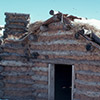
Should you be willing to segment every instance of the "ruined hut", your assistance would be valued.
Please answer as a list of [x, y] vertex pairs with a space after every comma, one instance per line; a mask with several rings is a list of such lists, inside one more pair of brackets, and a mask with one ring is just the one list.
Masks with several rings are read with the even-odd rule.
[[[28, 14], [10, 13], [5, 13], [6, 18], [5, 19], [6, 22], [5, 27], [4, 35], [3, 35], [0, 47], [0, 100], [100, 100], [100, 45], [97, 39], [93, 37], [97, 31], [93, 31], [93, 27], [88, 29], [87, 28], [85, 25], [76, 25], [72, 22], [76, 19], [81, 20], [80, 18], [59, 12], [56, 15], [53, 10], [49, 13], [53, 16], [44, 22], [38, 21], [30, 25], [30, 17]], [[85, 34], [87, 29], [87, 33], [91, 32], [89, 34]]]

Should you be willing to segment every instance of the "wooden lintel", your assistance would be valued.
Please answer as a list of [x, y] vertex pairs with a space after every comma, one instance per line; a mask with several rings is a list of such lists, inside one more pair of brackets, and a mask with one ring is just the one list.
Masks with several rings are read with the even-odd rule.
[[54, 64], [65, 64], [70, 65], [79, 64], [83, 64], [96, 65], [100, 65], [100, 61], [88, 60], [82, 60], [68, 59], [30, 59], [30, 61], [35, 62], [40, 62]]

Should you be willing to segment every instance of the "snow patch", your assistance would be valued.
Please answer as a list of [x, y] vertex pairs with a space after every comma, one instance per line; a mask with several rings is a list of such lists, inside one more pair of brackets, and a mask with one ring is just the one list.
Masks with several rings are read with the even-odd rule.
[[86, 24], [93, 26], [97, 29], [100, 30], [100, 21], [95, 19], [83, 19], [82, 17], [82, 20], [76, 19], [74, 21], [75, 23], [79, 23]]
[[0, 37], [3, 36], [4, 26], [2, 25], [0, 25]]

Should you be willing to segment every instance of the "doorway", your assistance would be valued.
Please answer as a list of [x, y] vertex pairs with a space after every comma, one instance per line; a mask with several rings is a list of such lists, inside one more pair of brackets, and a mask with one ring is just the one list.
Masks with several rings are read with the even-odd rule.
[[48, 64], [48, 100], [73, 100], [73, 95], [74, 91], [73, 93], [74, 87], [74, 76], [75, 78], [74, 71], [74, 65], [60, 64]]
[[67, 65], [59, 64], [55, 64], [54, 66], [55, 70], [54, 68], [55, 71], [54, 76], [55, 77], [54, 82], [54, 88], [55, 92], [54, 93], [54, 97], [55, 99], [53, 100], [71, 100], [72, 94], [72, 65]]

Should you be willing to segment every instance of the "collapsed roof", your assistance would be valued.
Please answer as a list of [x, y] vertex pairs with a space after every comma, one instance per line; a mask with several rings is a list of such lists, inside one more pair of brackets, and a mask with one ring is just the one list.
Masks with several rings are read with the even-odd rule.
[[[42, 32], [57, 30], [70, 31], [74, 31], [75, 34], [76, 32], [75, 37], [76, 38], [78, 39], [79, 35], [81, 35], [86, 39], [90, 41], [92, 41], [92, 43], [95, 42], [100, 45], [100, 21], [93, 19], [91, 19], [83, 18], [71, 15], [60, 13], [62, 12], [56, 12], [52, 10], [50, 12], [50, 15], [52, 15], [52, 17], [45, 21], [37, 21], [34, 23], [29, 24], [27, 28], [27, 32], [26, 32], [19, 37], [20, 38], [15, 38], [15, 36], [11, 36], [11, 38], [13, 41], [22, 41], [31, 34], [38, 35], [44, 33]], [[5, 41], [10, 39], [10, 38], [6, 38], [8, 39], [5, 39]]]
[[[86, 36], [87, 36], [92, 40], [99, 44], [100, 44], [100, 38], [99, 40], [100, 36], [100, 21], [95, 19], [91, 19], [83, 18], [71, 15], [65, 14], [64, 14], [60, 12], [54, 13], [56, 12], [52, 10], [51, 9], [50, 14], [53, 15], [52, 17], [45, 21], [44, 22], [38, 21], [29, 25], [28, 31], [29, 33], [38, 34], [42, 31], [42, 32], [47, 31], [49, 31], [51, 26], [53, 25], [51, 24], [55, 24], [57, 26], [55, 27], [54, 26], [54, 30], [55, 28], [57, 29], [62, 29], [66, 31], [73, 30], [79, 34]], [[83, 32], [84, 33], [79, 33], [82, 32], [82, 31], [79, 30], [83, 30]], [[53, 27], [52, 29], [53, 31]]]
[[71, 27], [80, 29], [83, 28], [88, 30], [92, 30], [91, 31], [96, 33], [99, 32], [100, 32], [100, 21], [95, 19], [91, 19], [83, 18], [71, 15], [60, 13], [62, 12], [58, 12], [55, 14], [56, 13], [52, 10], [51, 9], [50, 14], [51, 14], [54, 16], [43, 22], [39, 21], [38, 21], [34, 23], [30, 24], [29, 29], [30, 30], [31, 28], [31, 31], [35, 28], [36, 31], [36, 27], [37, 25], [41, 26], [42, 25], [42, 27], [40, 27], [40, 29], [46, 31], [47, 26], [52, 23], [55, 22], [60, 22], [64, 24], [64, 28], [67, 30], [69, 28], [73, 28]]

